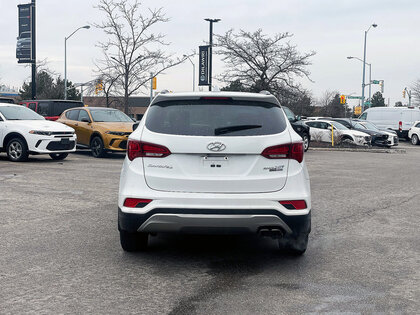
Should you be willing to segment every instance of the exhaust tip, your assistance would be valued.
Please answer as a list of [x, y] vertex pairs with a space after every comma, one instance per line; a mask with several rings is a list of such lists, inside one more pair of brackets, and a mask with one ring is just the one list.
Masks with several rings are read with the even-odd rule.
[[279, 239], [283, 237], [285, 233], [283, 229], [279, 227], [260, 227], [258, 231], [258, 234], [263, 237], [270, 237], [275, 239]]

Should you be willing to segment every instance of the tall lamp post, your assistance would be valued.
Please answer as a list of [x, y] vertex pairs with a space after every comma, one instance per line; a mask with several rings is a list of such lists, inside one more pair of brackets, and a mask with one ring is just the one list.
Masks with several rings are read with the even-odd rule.
[[378, 25], [374, 23], [369, 26], [369, 28], [365, 31], [364, 40], [364, 50], [363, 65], [362, 84], [362, 112], [364, 109], [364, 100], [365, 80], [365, 76], [366, 58], [366, 48], [367, 34], [368, 32], [371, 28], [372, 27], [376, 28], [377, 26]]
[[183, 55], [184, 59], [186, 56], [191, 63], [193, 67], [193, 78], [192, 82], [193, 86], [193, 91], [195, 91], [195, 65], [188, 55]]
[[67, 40], [79, 30], [82, 29], [88, 29], [90, 28], [89, 24], [78, 28], [74, 31], [69, 36], [65, 37], [64, 43], [65, 49], [64, 68], [64, 99], [67, 100]]
[[[371, 87], [372, 83], [371, 70], [371, 65], [373, 64], [365, 62], [367, 63], [364, 63], [369, 66], [369, 85], [368, 83], [369, 87], [369, 100], [371, 100]], [[363, 62], [363, 60], [357, 57], [352, 56], [348, 56], [347, 59], [356, 59], [362, 62]]]
[[205, 20], [209, 22], [210, 24], [209, 44], [210, 47], [209, 48], [209, 91], [213, 90], [212, 89], [212, 55], [213, 37], [213, 23], [216, 23], [220, 21], [222, 19], [214, 19], [206, 18]]

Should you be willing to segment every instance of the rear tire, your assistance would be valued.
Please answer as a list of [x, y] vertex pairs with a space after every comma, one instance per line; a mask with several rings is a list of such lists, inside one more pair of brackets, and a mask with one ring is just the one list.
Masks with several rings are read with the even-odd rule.
[[90, 143], [90, 146], [92, 154], [95, 158], [99, 158], [104, 157], [104, 156], [106, 152], [104, 148], [104, 144], [102, 139], [98, 136], [94, 136], [96, 137], [93, 137]]
[[64, 160], [68, 155], [68, 153], [52, 153], [48, 155], [54, 160]]
[[290, 235], [286, 235], [282, 237], [284, 238], [279, 239], [279, 245], [280, 249], [287, 253], [287, 254], [295, 256], [300, 256], [304, 254], [307, 248], [308, 242], [308, 238], [309, 234], [299, 234], [298, 236]]
[[120, 231], [120, 239], [121, 247], [122, 247], [124, 251], [131, 252], [142, 251], [147, 249], [148, 241], [148, 233], [131, 233], [124, 231]]
[[419, 144], [419, 139], [417, 135], [415, 134], [413, 134], [411, 138], [411, 142], [414, 146], [415, 145]]
[[304, 133], [306, 134], [303, 134], [302, 139], [303, 139], [304, 151], [306, 152], [309, 148], [309, 138], [308, 134]]
[[16, 137], [18, 138], [13, 138], [7, 143], [6, 148], [6, 152], [8, 157], [10, 161], [15, 162], [19, 162], [26, 161], [28, 157], [29, 153], [28, 152], [28, 148], [26, 142], [21, 138]]

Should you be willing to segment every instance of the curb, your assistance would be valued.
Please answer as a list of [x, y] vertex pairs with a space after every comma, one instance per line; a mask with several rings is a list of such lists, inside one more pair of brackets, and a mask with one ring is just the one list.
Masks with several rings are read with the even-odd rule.
[[318, 151], [335, 151], [354, 152], [358, 152], [377, 153], [400, 154], [406, 154], [406, 150], [404, 149], [368, 149], [348, 148], [323, 148], [317, 147], [313, 148], [309, 147], [309, 150]]

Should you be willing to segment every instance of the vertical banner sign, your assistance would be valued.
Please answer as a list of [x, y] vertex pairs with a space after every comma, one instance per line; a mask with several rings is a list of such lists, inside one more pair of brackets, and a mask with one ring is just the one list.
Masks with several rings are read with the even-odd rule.
[[18, 34], [16, 50], [16, 58], [18, 59], [18, 63], [32, 63], [33, 58], [32, 47], [33, 34], [32, 33], [32, 4], [22, 4], [18, 6]]
[[208, 85], [209, 85], [209, 45], [205, 45], [207, 46], [199, 46], [199, 86]]

